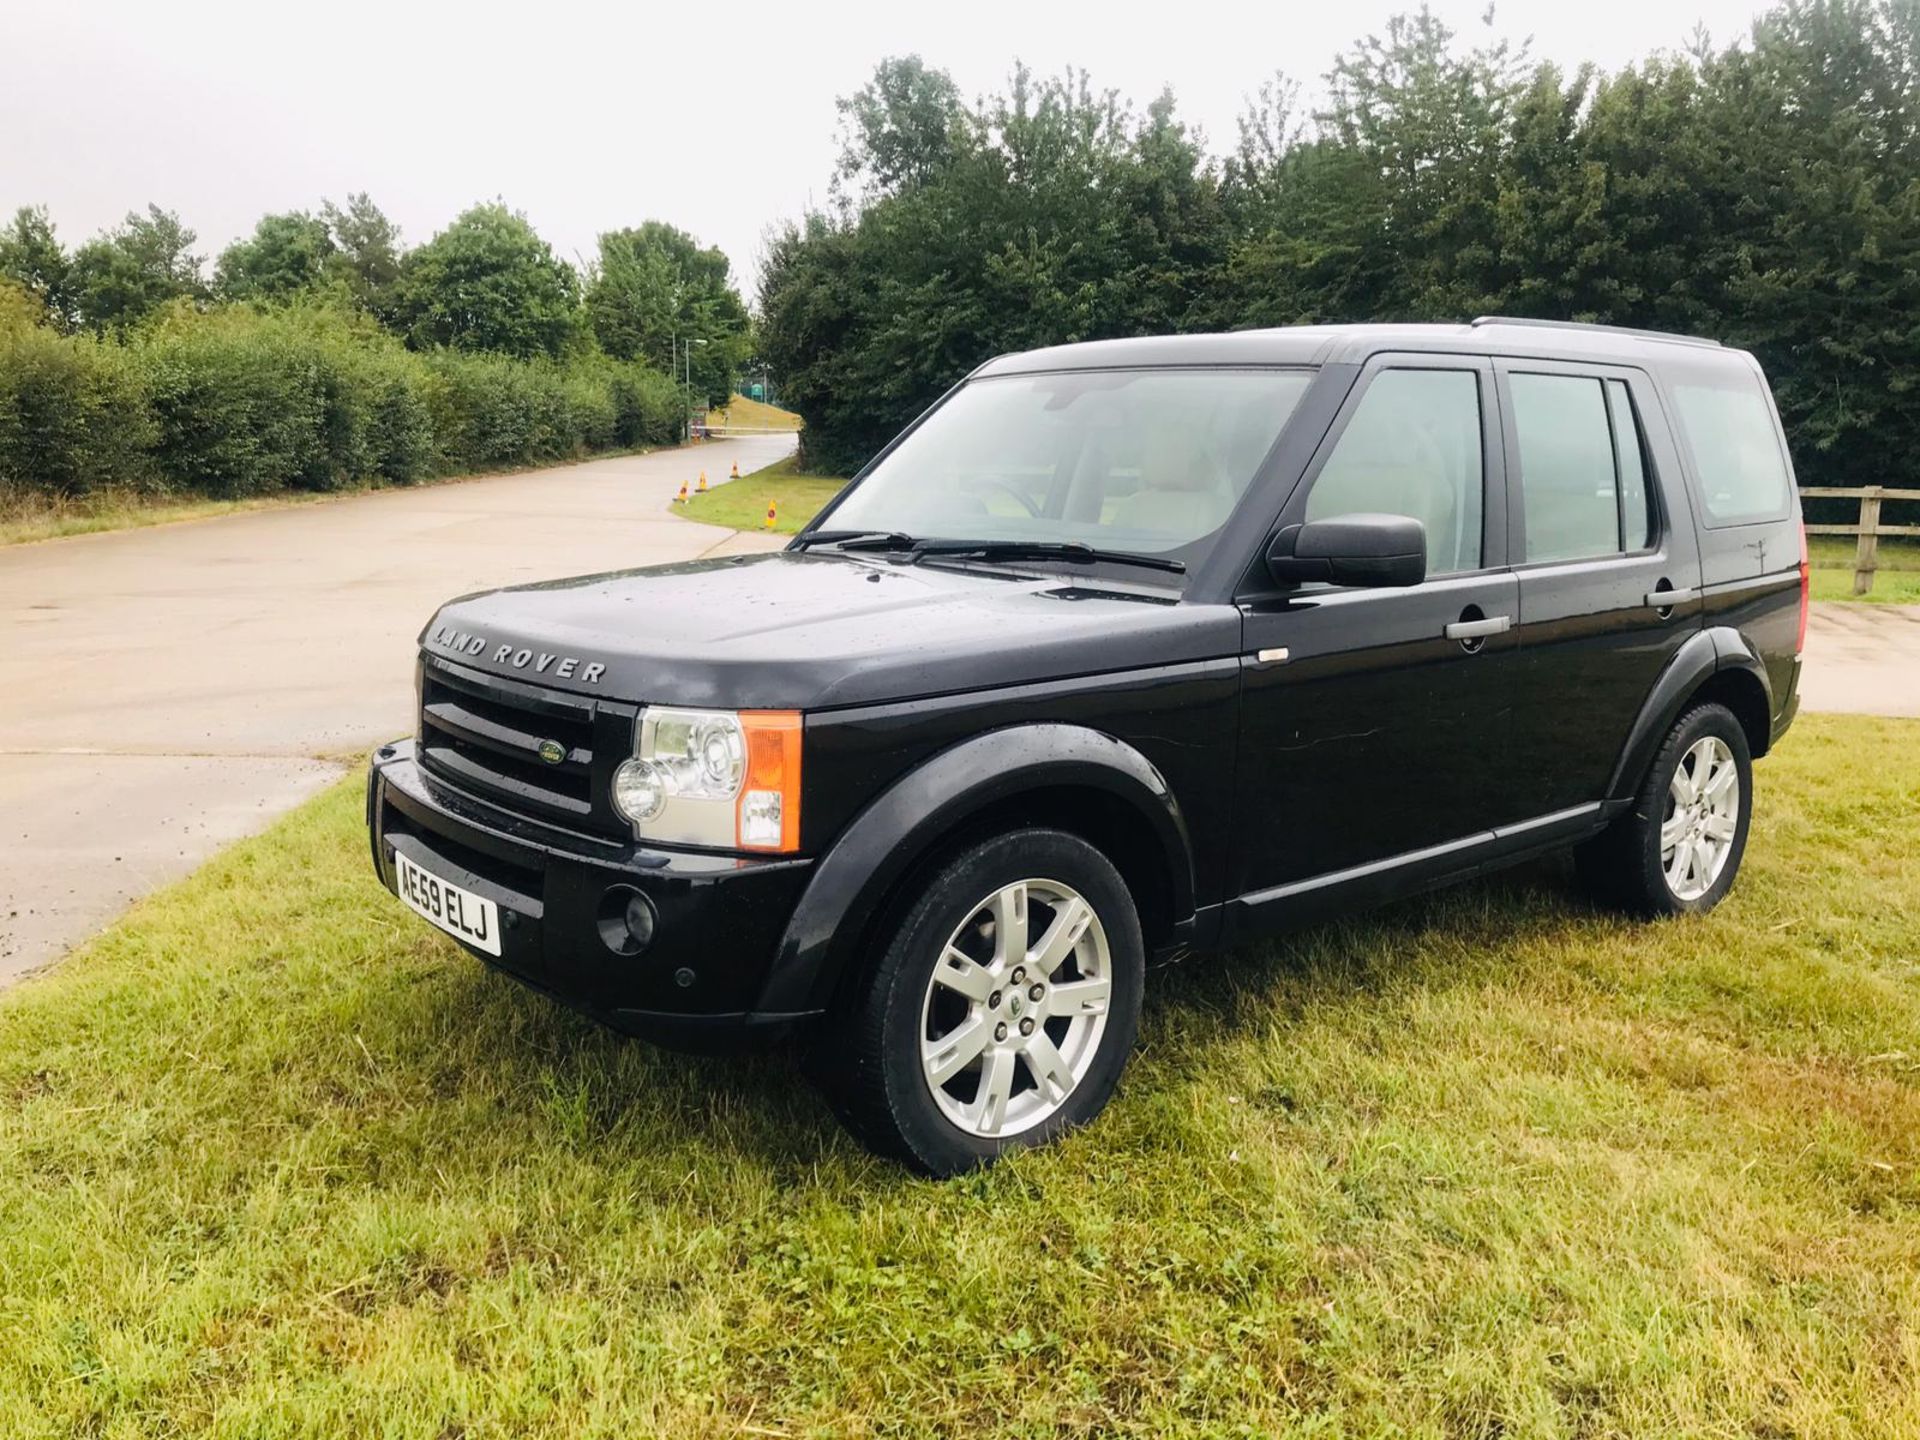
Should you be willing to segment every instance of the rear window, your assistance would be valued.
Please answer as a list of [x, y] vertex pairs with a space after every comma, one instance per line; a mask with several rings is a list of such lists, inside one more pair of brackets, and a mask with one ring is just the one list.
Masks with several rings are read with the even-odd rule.
[[1675, 381], [1672, 390], [1683, 432], [1701, 488], [1703, 503], [1710, 520], [1722, 523], [1778, 518], [1789, 509], [1790, 479], [1771, 409], [1756, 377], [1746, 374]]

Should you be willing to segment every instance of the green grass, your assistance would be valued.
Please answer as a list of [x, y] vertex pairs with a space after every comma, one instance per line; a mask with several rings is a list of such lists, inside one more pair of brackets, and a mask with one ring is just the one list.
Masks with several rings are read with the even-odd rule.
[[57, 501], [41, 496], [0, 496], [0, 546], [59, 538], [67, 536], [187, 521], [239, 512], [321, 501], [343, 493], [364, 493], [365, 486], [343, 492], [309, 493], [229, 500], [136, 495], [112, 492], [69, 501]]
[[1153, 976], [1140, 1052], [1108, 1113], [1062, 1146], [944, 1185], [874, 1162], [842, 1137], [787, 1058], [683, 1059], [608, 1034], [468, 960], [376, 887], [368, 872], [357, 785], [346, 784], [149, 902], [61, 968], [0, 998], [0, 1428], [10, 1436], [483, 1436], [928, 1435], [1891, 1436], [1920, 1434], [1920, 854], [1920, 724], [1811, 716], [1759, 767], [1759, 814], [1740, 887], [1710, 918], [1645, 927], [1590, 910], [1552, 863]]
[[1816, 600], [1847, 600], [1907, 604], [1920, 603], [1920, 541], [1884, 537], [1878, 544], [1874, 589], [1866, 596], [1854, 596], [1852, 589], [1856, 539], [1842, 536], [1810, 536], [1808, 540], [1811, 565], [1811, 597]]
[[753, 531], [764, 530], [768, 503], [777, 501], [775, 533], [795, 534], [846, 484], [844, 479], [799, 474], [796, 470], [797, 457], [791, 456], [773, 465], [710, 489], [705, 495], [693, 494], [685, 505], [675, 507], [684, 517], [705, 523]]
[[803, 427], [802, 418], [796, 413], [735, 393], [726, 406], [709, 411], [709, 423], [717, 428], [737, 425], [743, 427], [765, 429], [781, 429], [799, 432]]

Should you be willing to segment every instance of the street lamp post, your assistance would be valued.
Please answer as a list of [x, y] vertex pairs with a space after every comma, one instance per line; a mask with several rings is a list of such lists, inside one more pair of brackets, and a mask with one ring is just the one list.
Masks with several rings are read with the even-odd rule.
[[683, 441], [691, 439], [691, 348], [696, 345], [704, 347], [710, 342], [706, 339], [690, 336], [685, 345], [681, 345], [676, 332], [670, 332], [670, 378], [683, 379]]
[[710, 342], [702, 338], [690, 337], [687, 345], [682, 351], [685, 368], [685, 388], [684, 392], [686, 415], [686, 430], [690, 439], [692, 403], [691, 392], [691, 348], [696, 345], [704, 347]]

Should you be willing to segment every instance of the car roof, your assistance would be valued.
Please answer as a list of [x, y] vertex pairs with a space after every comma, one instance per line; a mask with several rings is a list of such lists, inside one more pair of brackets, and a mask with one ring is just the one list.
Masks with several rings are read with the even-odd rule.
[[1084, 342], [1000, 356], [979, 367], [977, 377], [1057, 370], [1172, 366], [1301, 365], [1361, 362], [1379, 352], [1420, 352], [1616, 363], [1721, 357], [1740, 365], [1744, 352], [1722, 349], [1718, 341], [1662, 332], [1577, 323], [1483, 316], [1468, 324], [1386, 324], [1308, 325], [1220, 333], [1156, 336]]

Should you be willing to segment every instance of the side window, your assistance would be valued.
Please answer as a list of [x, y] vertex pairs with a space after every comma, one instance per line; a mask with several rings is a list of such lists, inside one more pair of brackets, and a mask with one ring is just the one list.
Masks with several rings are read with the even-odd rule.
[[1372, 381], [1308, 495], [1304, 518], [1314, 520], [1352, 513], [1381, 513], [1413, 516], [1425, 525], [1430, 576], [1477, 569], [1481, 566], [1484, 474], [1478, 376], [1469, 370], [1405, 369], [1381, 371]]
[[1649, 541], [1650, 515], [1643, 450], [1627, 387], [1620, 381], [1577, 376], [1515, 373], [1508, 378], [1519, 451], [1519, 470], [1524, 516], [1524, 559], [1532, 563], [1597, 558], [1643, 549]]
[[1773, 418], [1757, 380], [1743, 371], [1718, 383], [1688, 381], [1674, 383], [1672, 388], [1683, 434], [1699, 478], [1705, 510], [1712, 519], [1724, 522], [1771, 518], [1785, 513], [1790, 500], [1788, 477]]

